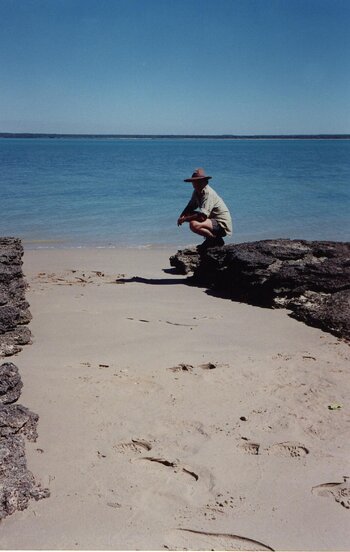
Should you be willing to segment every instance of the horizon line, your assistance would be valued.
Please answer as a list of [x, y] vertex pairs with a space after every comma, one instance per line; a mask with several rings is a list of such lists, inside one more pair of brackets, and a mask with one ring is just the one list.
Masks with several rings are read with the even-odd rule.
[[343, 138], [350, 139], [350, 134], [344, 133], [318, 133], [314, 134], [306, 133], [280, 134], [192, 134], [153, 134], [133, 133], [129, 134], [125, 133], [120, 134], [108, 133], [67, 133], [45, 132], [0, 132], [0, 138], [13, 138], [18, 137], [27, 138], [46, 137], [57, 138], [64, 137], [79, 138], [83, 137], [106, 138], [166, 138], [170, 139], [183, 138], [189, 138], [198, 139], [202, 138], [223, 139], [246, 139], [297, 138], [303, 139], [312, 138], [324, 139], [329, 138], [339, 139]]

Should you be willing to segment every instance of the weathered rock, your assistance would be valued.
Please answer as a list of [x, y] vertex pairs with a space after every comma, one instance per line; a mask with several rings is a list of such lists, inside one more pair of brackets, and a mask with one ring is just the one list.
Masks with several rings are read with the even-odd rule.
[[7, 404], [15, 402], [20, 397], [21, 391], [23, 385], [19, 373], [18, 368], [12, 363], [5, 363], [0, 366], [0, 404]]
[[27, 468], [24, 440], [20, 434], [12, 434], [6, 438], [0, 437], [0, 520], [13, 513], [17, 510], [24, 510], [28, 505], [29, 500], [34, 498], [36, 500], [48, 497], [50, 493], [48, 489], [43, 489], [40, 485], [36, 484], [33, 474]]
[[[24, 435], [28, 440], [35, 441], [37, 437], [37, 430], [38, 416], [26, 408], [21, 405], [8, 404], [10, 405], [0, 405], [0, 520], [8, 515], [12, 514], [16, 510], [24, 510], [28, 505], [29, 500], [33, 498], [37, 500], [48, 497], [50, 494], [48, 489], [44, 489], [38, 484], [36, 484], [33, 474], [27, 469], [25, 454], [25, 448]], [[10, 365], [10, 371], [13, 377], [13, 380], [8, 372], [9, 379], [15, 384], [16, 376], [16, 371], [14, 365]]]
[[[24, 436], [31, 441], [35, 441], [37, 437], [37, 428], [38, 416], [23, 406], [13, 403], [20, 397], [22, 382], [17, 367], [11, 363], [5, 363], [0, 366], [0, 520], [16, 510], [22, 510], [27, 507], [29, 500], [33, 498], [37, 500], [49, 496], [49, 491], [36, 484], [33, 475], [27, 468], [25, 456], [25, 447]], [[31, 317], [28, 304], [25, 299], [26, 284], [22, 272], [22, 259], [23, 251], [20, 240], [12, 238], [0, 238], [0, 356], [9, 356], [21, 351], [21, 345], [31, 342], [31, 331], [23, 325], [30, 321]]]
[[306, 292], [305, 295], [293, 300], [289, 301], [288, 308], [293, 308], [292, 316], [299, 320], [303, 321], [317, 327], [334, 334], [340, 336], [350, 339], [350, 289], [337, 292], [331, 294], [325, 294], [313, 292]]
[[293, 316], [309, 324], [346, 338], [350, 338], [350, 311], [348, 290], [350, 289], [350, 244], [341, 242], [328, 242], [279, 239], [281, 240], [267, 240], [213, 248], [205, 251], [190, 250], [191, 254], [180, 250], [169, 262], [181, 273], [194, 272], [191, 280], [193, 284], [223, 291], [232, 299], [268, 307], [285, 307], [293, 310]]
[[20, 318], [20, 313], [19, 309], [8, 304], [0, 307], [0, 333], [2, 334], [8, 331], [12, 330], [19, 324]]
[[170, 264], [176, 269], [177, 273], [182, 274], [187, 274], [194, 271], [194, 270], [198, 265], [200, 261], [200, 256], [198, 250], [195, 248], [189, 248], [182, 250], [178, 250], [176, 254], [170, 257]]
[[20, 433], [26, 436], [28, 440], [35, 441], [37, 437], [37, 431], [38, 415], [32, 412], [27, 408], [18, 404], [12, 404], [0, 406], [0, 437], [5, 437], [12, 434]]
[[30, 342], [30, 334], [29, 330], [23, 331], [22, 326], [28, 323], [31, 319], [31, 315], [29, 309], [29, 305], [25, 299], [26, 282], [23, 277], [22, 268], [22, 263], [23, 249], [20, 240], [13, 238], [0, 238], [0, 356], [9, 356], [20, 351], [23, 344]]
[[31, 341], [31, 333], [28, 327], [24, 326], [18, 326], [15, 331], [11, 332], [7, 332], [4, 336], [0, 336], [1, 341], [1, 337], [5, 338], [10, 342], [16, 344], [24, 345], [30, 343]]

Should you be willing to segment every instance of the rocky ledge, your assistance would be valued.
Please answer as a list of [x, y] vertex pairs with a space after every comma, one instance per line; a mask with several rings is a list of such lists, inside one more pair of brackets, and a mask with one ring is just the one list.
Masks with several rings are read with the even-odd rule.
[[31, 319], [31, 315], [29, 311], [29, 306], [25, 298], [26, 283], [23, 277], [22, 268], [22, 263], [23, 249], [19, 239], [11, 238], [0, 238], [0, 356], [10, 356], [20, 351], [23, 345], [29, 343], [31, 337], [29, 329], [25, 326]]
[[260, 306], [274, 308], [283, 307], [291, 310], [291, 316], [308, 324], [322, 329], [342, 338], [350, 340], [350, 242], [313, 241], [277, 239], [228, 245], [209, 249], [200, 252], [195, 248], [180, 250], [170, 258], [170, 263], [178, 273], [185, 274], [194, 273], [189, 279], [189, 283], [221, 292], [231, 299]]
[[[22, 381], [17, 367], [12, 362], [6, 362], [0, 365], [0, 520], [16, 511], [25, 509], [28, 505], [29, 500], [33, 498], [37, 500], [49, 496], [49, 491], [36, 484], [33, 474], [28, 470], [25, 455], [25, 444], [24, 437], [32, 441], [36, 441], [38, 416], [20, 404], [14, 404], [20, 396], [22, 387]], [[29, 329], [25, 325], [30, 321], [31, 317], [28, 304], [25, 299], [26, 284], [22, 272], [22, 262], [23, 250], [20, 240], [13, 238], [0, 238], [0, 359], [18, 353], [23, 345], [30, 342], [31, 336]]]

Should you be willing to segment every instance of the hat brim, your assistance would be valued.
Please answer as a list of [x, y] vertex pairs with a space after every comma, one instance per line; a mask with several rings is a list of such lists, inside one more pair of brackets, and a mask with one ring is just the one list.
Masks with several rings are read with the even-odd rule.
[[207, 176], [203, 177], [204, 176], [199, 176], [197, 177], [193, 177], [186, 179], [184, 179], [184, 182], [193, 182], [203, 180], [208, 180], [212, 178], [211, 176]]

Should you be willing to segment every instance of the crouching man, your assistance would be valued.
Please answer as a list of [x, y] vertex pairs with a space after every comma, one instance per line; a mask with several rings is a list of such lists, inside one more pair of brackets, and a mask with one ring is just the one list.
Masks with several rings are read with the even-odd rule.
[[228, 208], [221, 198], [208, 184], [209, 180], [212, 176], [207, 176], [202, 168], [198, 168], [194, 172], [191, 177], [184, 180], [186, 182], [191, 182], [194, 189], [190, 200], [178, 219], [177, 223], [180, 227], [184, 222], [188, 222], [191, 231], [205, 238], [204, 242], [198, 247], [204, 249], [210, 247], [222, 246], [224, 243], [223, 237], [232, 233], [232, 222], [230, 213]]

